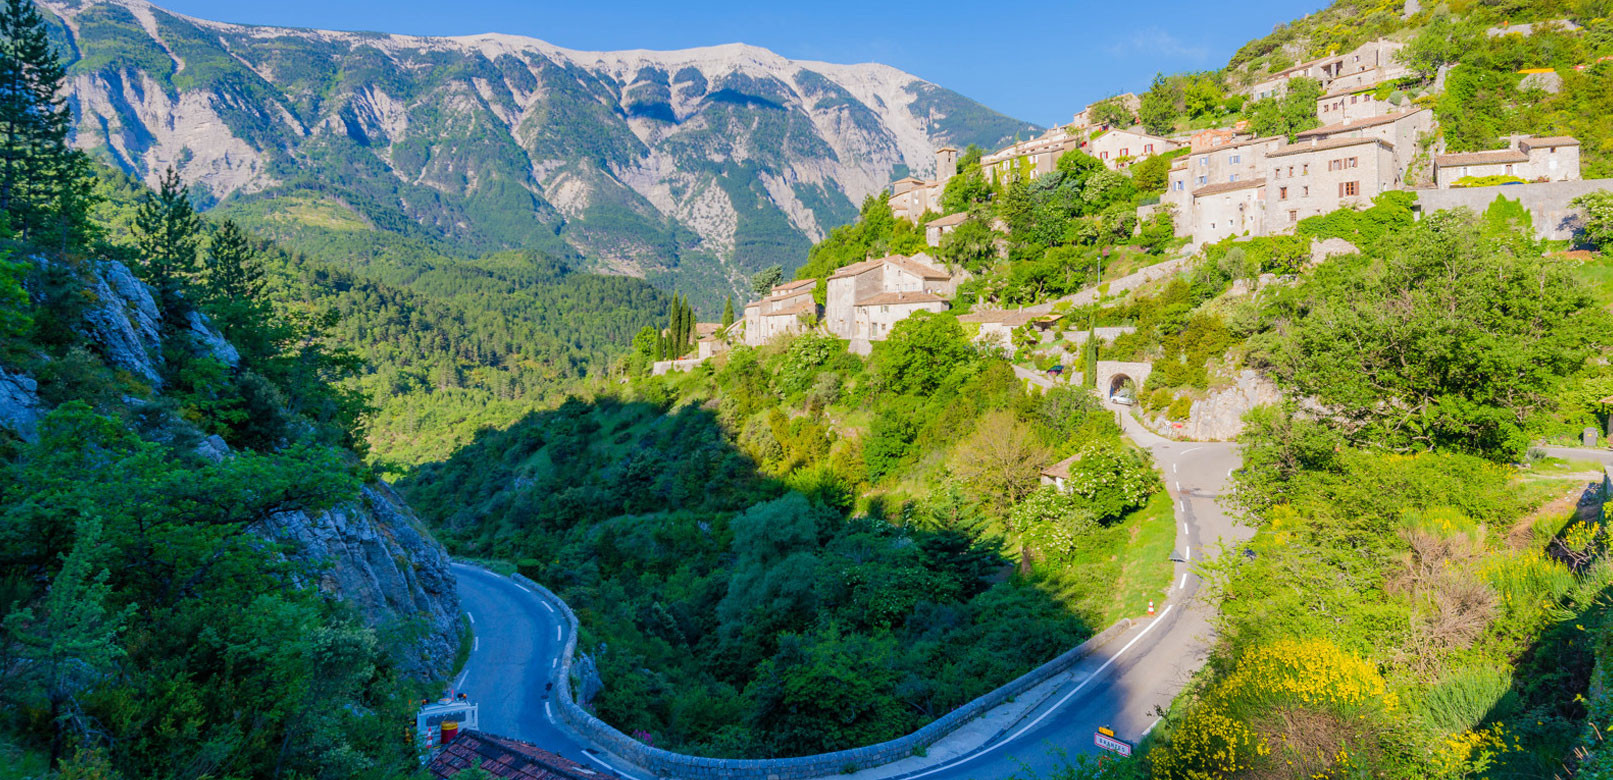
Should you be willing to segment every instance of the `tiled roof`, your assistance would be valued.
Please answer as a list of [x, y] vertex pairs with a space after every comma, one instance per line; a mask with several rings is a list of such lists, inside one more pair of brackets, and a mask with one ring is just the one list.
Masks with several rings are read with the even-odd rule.
[[1190, 157], [1246, 147], [1251, 145], [1281, 140], [1279, 136], [1266, 136], [1264, 137], [1251, 137], [1207, 148], [1189, 155]]
[[1391, 123], [1412, 116], [1425, 110], [1420, 108], [1380, 116], [1320, 127], [1298, 133], [1296, 138], [1322, 137], [1344, 132]]
[[1357, 145], [1378, 143], [1392, 150], [1393, 144], [1378, 138], [1368, 137], [1348, 137], [1323, 140], [1312, 142], [1290, 144], [1279, 148], [1269, 153], [1268, 158], [1347, 147]]
[[901, 256], [892, 256], [883, 259], [888, 263], [918, 276], [923, 279], [934, 280], [947, 280], [951, 278], [947, 272], [928, 265], [915, 259]]
[[1043, 475], [1054, 478], [1067, 479], [1070, 477], [1070, 467], [1081, 458], [1079, 454], [1065, 459], [1053, 464], [1040, 472]]
[[904, 304], [916, 304], [941, 302], [945, 299], [930, 293], [913, 291], [915, 292], [887, 292], [874, 295], [856, 302], [857, 306]]
[[[1389, 80], [1382, 80], [1372, 83], [1354, 87], [1350, 87], [1338, 89], [1323, 95], [1319, 100], [1326, 100], [1374, 90], [1384, 83]], [[1361, 71], [1360, 73], [1368, 73], [1379, 68], [1373, 68], [1366, 71]], [[1348, 75], [1361, 75], [1358, 73]]]
[[793, 281], [772, 287], [772, 293], [777, 294], [796, 289], [808, 285], [815, 285], [817, 280], [814, 278], [810, 278]]
[[1491, 150], [1469, 153], [1460, 153], [1435, 156], [1435, 166], [1446, 167], [1468, 165], [1515, 163], [1528, 162], [1528, 155], [1516, 149]]
[[785, 309], [763, 313], [762, 316], [767, 317], [772, 317], [795, 316], [816, 309], [816, 303], [810, 299], [808, 299], [798, 304]]
[[460, 735], [437, 755], [426, 767], [433, 778], [450, 778], [477, 765], [494, 777], [516, 780], [599, 780], [604, 775], [528, 743], [475, 731], [468, 731]]
[[1247, 180], [1214, 184], [1195, 190], [1192, 194], [1195, 198], [1252, 188], [1261, 187], [1266, 184], [1266, 178], [1261, 177]]
[[958, 225], [967, 220], [969, 216], [966, 212], [959, 212], [953, 214], [944, 216], [926, 223], [930, 227], [945, 227]]
[[1570, 136], [1547, 136], [1526, 138], [1520, 141], [1520, 146], [1526, 149], [1530, 147], [1575, 146], [1580, 145], [1580, 140]]
[[883, 262], [883, 258], [871, 259], [848, 265], [836, 270], [828, 279], [844, 278], [856, 276], [879, 267]]

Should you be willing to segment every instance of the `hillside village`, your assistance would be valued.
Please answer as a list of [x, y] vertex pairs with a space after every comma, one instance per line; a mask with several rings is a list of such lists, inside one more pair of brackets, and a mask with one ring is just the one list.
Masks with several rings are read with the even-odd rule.
[[[1572, 201], [1589, 192], [1613, 189], [1613, 179], [1583, 179], [1580, 140], [1570, 135], [1517, 133], [1503, 136], [1504, 147], [1472, 151], [1451, 151], [1441, 132], [1438, 99], [1454, 63], [1441, 63], [1430, 75], [1411, 66], [1407, 41], [1378, 37], [1350, 48], [1249, 77], [1227, 95], [1227, 101], [1302, 104], [1308, 115], [1289, 132], [1259, 133], [1251, 119], [1235, 115], [1221, 122], [1155, 134], [1141, 123], [1144, 97], [1128, 92], [1085, 106], [1067, 124], [993, 151], [937, 148], [932, 178], [908, 176], [891, 183], [883, 200], [891, 216], [921, 229], [926, 249], [872, 257], [771, 287], [746, 306], [742, 320], [700, 341], [697, 354], [655, 364], [655, 373], [689, 369], [733, 344], [762, 345], [788, 334], [817, 330], [846, 341], [851, 352], [865, 356], [899, 322], [917, 313], [956, 310], [979, 344], [1015, 353], [1015, 331], [1028, 332], [1020, 343], [1055, 343], [1055, 371], [1026, 370], [1033, 381], [1082, 381], [1081, 372], [1061, 365], [1078, 360], [1088, 329], [1059, 321], [1067, 311], [1169, 276], [1213, 245], [1295, 234], [1302, 221], [1344, 210], [1365, 210], [1387, 192], [1408, 192], [1415, 214], [1462, 206], [1482, 211], [1499, 195], [1516, 201], [1528, 212], [1539, 239], [1573, 240], [1583, 221]], [[1142, 197], [1123, 229], [1136, 236], [1165, 219], [1176, 242], [1129, 276], [1103, 278], [1103, 289], [1010, 303], [957, 295], [986, 270], [946, 261], [943, 241], [977, 216], [964, 198], [948, 203], [949, 188], [967, 192], [1035, 181], [1059, 170], [1071, 156], [1089, 158], [1112, 172], [1128, 174], [1144, 193], [1143, 176], [1160, 178], [1153, 196]], [[1578, 26], [1565, 19], [1490, 28], [1488, 38], [1578, 33]], [[1562, 78], [1549, 67], [1522, 71], [1522, 88], [1551, 93], [1561, 89]], [[1010, 226], [995, 215], [988, 222], [998, 259], [1009, 260]], [[1355, 249], [1348, 242], [1311, 241], [1310, 262]], [[1141, 388], [1147, 368], [1126, 374], [1126, 388]], [[1225, 435], [1239, 426], [1224, 421], [1199, 430]], [[1274, 391], [1263, 386], [1245, 393], [1252, 400], [1271, 398]]]

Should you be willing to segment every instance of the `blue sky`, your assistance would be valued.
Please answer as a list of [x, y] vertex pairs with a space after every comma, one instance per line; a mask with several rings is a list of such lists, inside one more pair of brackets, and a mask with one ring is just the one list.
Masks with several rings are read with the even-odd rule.
[[766, 47], [788, 57], [846, 63], [875, 61], [891, 65], [961, 93], [1012, 116], [1044, 125], [1065, 121], [1084, 104], [1117, 92], [1145, 90], [1154, 73], [1219, 68], [1244, 41], [1266, 34], [1275, 25], [1324, 7], [1324, 0], [1247, 0], [1232, 3], [1164, 2], [882, 2], [866, 0], [799, 0], [789, 4], [759, 0], [568, 2], [536, 0], [157, 0], [158, 4], [181, 13], [228, 22], [433, 35], [459, 35], [492, 32], [530, 35], [564, 47], [589, 50], [666, 49], [740, 42]]

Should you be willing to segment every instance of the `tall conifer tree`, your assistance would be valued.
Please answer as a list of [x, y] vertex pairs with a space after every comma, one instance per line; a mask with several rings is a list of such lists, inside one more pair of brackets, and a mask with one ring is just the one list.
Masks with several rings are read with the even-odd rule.
[[166, 172], [157, 192], [148, 192], [137, 210], [134, 227], [136, 243], [140, 253], [142, 275], [158, 292], [165, 316], [176, 322], [184, 303], [179, 293], [186, 279], [196, 274], [197, 251], [200, 245], [202, 221], [191, 204], [188, 186], [184, 185], [175, 170], [171, 167]]
[[62, 249], [85, 240], [93, 188], [87, 158], [66, 144], [72, 114], [61, 96], [66, 70], [51, 48], [45, 23], [33, 0], [4, 0], [0, 7], [0, 209], [12, 234], [29, 241], [58, 243]]

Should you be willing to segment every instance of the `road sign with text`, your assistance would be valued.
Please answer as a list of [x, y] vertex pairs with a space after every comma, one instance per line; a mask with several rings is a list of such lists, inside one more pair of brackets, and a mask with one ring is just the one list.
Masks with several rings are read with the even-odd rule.
[[1116, 753], [1122, 756], [1129, 757], [1132, 753], [1132, 746], [1126, 742], [1106, 735], [1101, 733], [1094, 733], [1094, 739], [1097, 747]]

